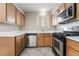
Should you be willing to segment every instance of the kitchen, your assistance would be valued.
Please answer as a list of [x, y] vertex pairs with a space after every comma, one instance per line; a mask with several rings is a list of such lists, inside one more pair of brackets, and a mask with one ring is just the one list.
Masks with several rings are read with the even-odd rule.
[[0, 56], [79, 56], [79, 45], [78, 47], [79, 41], [79, 19], [78, 21], [79, 17], [79, 3], [0, 3]]

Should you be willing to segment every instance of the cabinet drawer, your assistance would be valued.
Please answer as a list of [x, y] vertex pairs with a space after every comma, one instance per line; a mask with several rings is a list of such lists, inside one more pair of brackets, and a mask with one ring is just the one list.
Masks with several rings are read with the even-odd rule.
[[67, 46], [69, 46], [78, 51], [79, 51], [79, 42], [74, 41], [69, 39], [67, 39]]

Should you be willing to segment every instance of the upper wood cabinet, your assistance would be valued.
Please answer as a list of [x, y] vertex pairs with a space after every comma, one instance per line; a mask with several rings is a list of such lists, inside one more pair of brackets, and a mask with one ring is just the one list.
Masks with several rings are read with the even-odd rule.
[[16, 9], [14, 5], [13, 4], [9, 4], [8, 2], [7, 7], [7, 22], [10, 23], [11, 23], [15, 24], [16, 22]]
[[64, 8], [64, 4], [62, 4], [58, 9], [59, 13], [63, 12], [65, 9]]
[[10, 24], [15, 24], [21, 26], [21, 28], [24, 27], [25, 23], [25, 17], [15, 6], [11, 3], [0, 3], [0, 22]]
[[19, 10], [17, 10], [16, 15], [16, 23], [20, 26], [21, 26], [21, 22], [22, 18], [21, 20], [21, 14]]
[[56, 26], [57, 24], [57, 18], [58, 12], [55, 12], [52, 16], [52, 20], [51, 18], [52, 22], [52, 26]]
[[4, 3], [0, 3], [0, 22], [6, 22], [6, 4]]
[[64, 8], [66, 9], [74, 3], [64, 3]]
[[76, 20], [79, 20], [79, 3], [77, 3], [76, 6]]
[[16, 12], [16, 22], [21, 28], [24, 27], [25, 23], [25, 18], [23, 14], [18, 10]]
[[63, 5], [62, 3], [58, 9], [59, 13], [63, 12], [63, 11], [72, 5], [74, 3], [63, 3]]

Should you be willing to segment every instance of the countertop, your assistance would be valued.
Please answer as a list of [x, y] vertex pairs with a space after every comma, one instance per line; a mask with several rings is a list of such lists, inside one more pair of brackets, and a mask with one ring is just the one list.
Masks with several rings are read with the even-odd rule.
[[48, 31], [44, 32], [38, 31], [9, 31], [7, 32], [0, 32], [0, 37], [13, 37], [18, 36], [23, 34], [32, 33], [50, 33], [61, 32], [59, 31]]
[[13, 37], [21, 35], [27, 33], [23, 31], [9, 31], [7, 32], [0, 32], [0, 37]]
[[70, 39], [74, 41], [79, 42], [79, 36], [67, 36], [66, 38]]

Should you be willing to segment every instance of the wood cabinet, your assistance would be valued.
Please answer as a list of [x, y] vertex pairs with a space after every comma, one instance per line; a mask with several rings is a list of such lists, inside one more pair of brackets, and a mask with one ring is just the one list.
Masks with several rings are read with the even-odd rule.
[[11, 56], [15, 55], [15, 41], [14, 37], [0, 37], [0, 56]]
[[65, 10], [64, 5], [64, 3], [62, 4], [61, 5], [58, 9], [59, 13], [63, 12]]
[[44, 46], [50, 47], [52, 42], [52, 37], [50, 33], [46, 33], [45, 35], [44, 33]]
[[41, 33], [37, 34], [37, 47], [51, 47], [51, 34], [49, 33]]
[[58, 11], [56, 11], [52, 16], [52, 20], [51, 18], [52, 22], [52, 26], [56, 26], [58, 23], [57, 17], [58, 13]]
[[74, 3], [64, 3], [64, 8], [66, 9], [72, 5]]
[[9, 3], [7, 5], [7, 22], [10, 23], [15, 24], [16, 22], [16, 9], [14, 5]]
[[28, 43], [24, 40], [27, 38], [23, 37], [26, 35], [24, 33], [23, 35], [12, 37], [0, 37], [0, 56], [16, 56], [20, 55], [21, 52], [25, 47], [26, 42], [28, 46]]
[[21, 27], [24, 27], [25, 23], [25, 18], [23, 14], [18, 10], [16, 12], [17, 17], [16, 15], [16, 20], [17, 24]]
[[51, 14], [51, 22], [52, 26], [56, 26], [58, 23], [57, 17], [58, 13], [58, 10], [56, 10], [55, 13], [54, 12], [52, 16]]
[[62, 12], [73, 4], [74, 3], [62, 3], [57, 10], [58, 10], [58, 13], [61, 13]]
[[78, 47], [79, 43], [79, 42], [74, 41], [70, 39], [67, 39], [67, 43], [66, 54], [68, 56], [79, 56], [79, 45]]
[[79, 3], [77, 3], [76, 6], [76, 20], [79, 20]]
[[6, 4], [4, 3], [0, 3], [0, 22], [6, 22]]
[[79, 56], [79, 51], [77, 51], [74, 49], [68, 46], [67, 47], [67, 56]]
[[19, 55], [21, 51], [22, 47], [21, 46], [21, 36], [17, 36], [16, 39], [16, 55]]
[[44, 45], [44, 38], [42, 34], [40, 33], [38, 34], [37, 35], [37, 47], [43, 47]]
[[12, 24], [14, 25], [15, 24], [20, 26], [21, 28], [24, 27], [25, 23], [25, 17], [15, 6], [11, 3], [0, 3], [0, 21], [1, 23]]
[[19, 26], [21, 26], [21, 22], [22, 18], [21, 20], [21, 14], [19, 10], [18, 9], [16, 13], [17, 17], [16, 15], [16, 21]]

